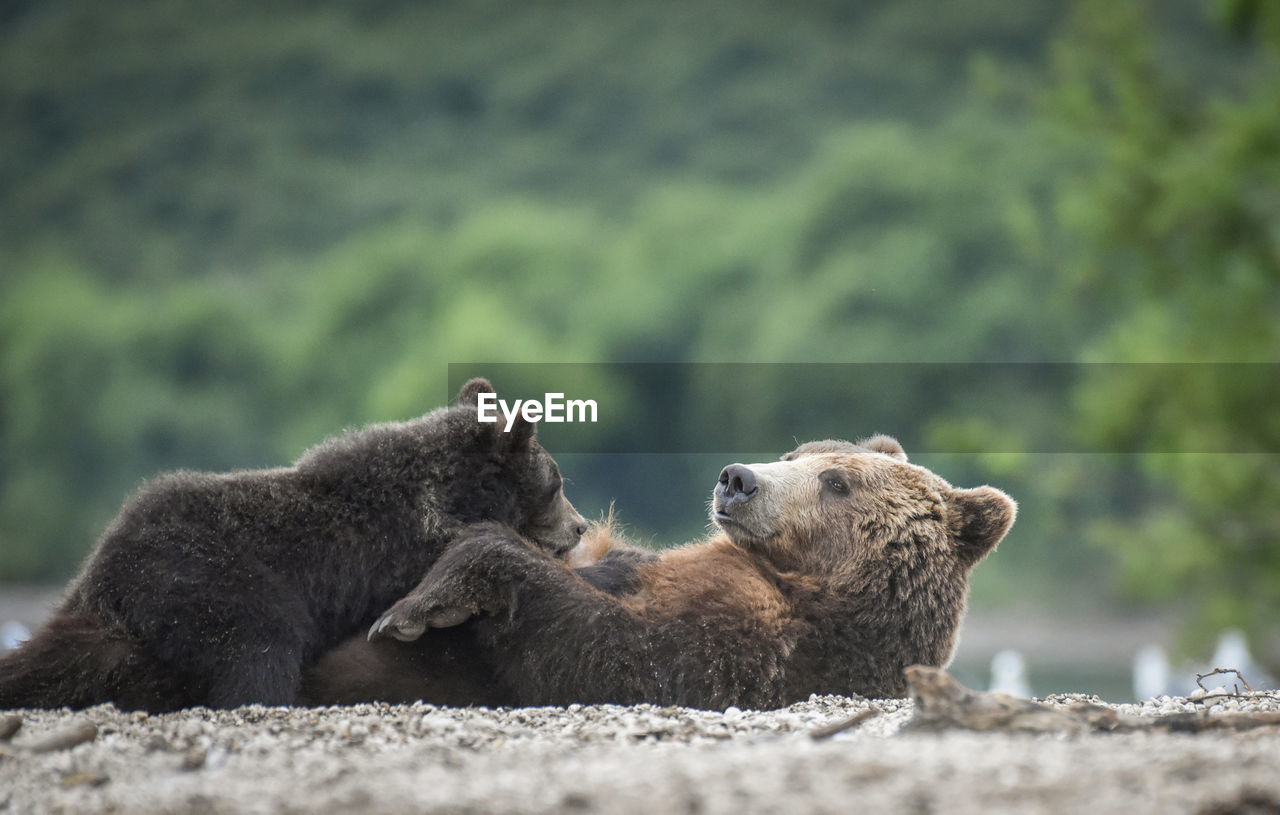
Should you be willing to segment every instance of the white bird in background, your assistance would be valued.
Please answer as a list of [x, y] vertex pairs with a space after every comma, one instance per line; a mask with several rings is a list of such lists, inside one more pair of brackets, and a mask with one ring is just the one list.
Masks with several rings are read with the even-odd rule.
[[[1267, 689], [1275, 686], [1275, 680], [1264, 672], [1264, 668], [1252, 658], [1244, 633], [1238, 628], [1230, 628], [1222, 631], [1219, 635], [1211, 663], [1211, 668], [1235, 669], [1245, 681], [1255, 690]], [[1221, 685], [1230, 689], [1236, 679], [1232, 674], [1214, 676], [1215, 684]]]
[[0, 651], [16, 648], [30, 637], [30, 631], [23, 623], [15, 621], [9, 621], [0, 626]]
[[1135, 655], [1133, 661], [1133, 693], [1136, 700], [1143, 701], [1171, 693], [1171, 676], [1169, 659], [1164, 649], [1159, 644], [1148, 644], [1140, 649]]
[[[1251, 656], [1245, 636], [1239, 629], [1231, 628], [1220, 632], [1211, 661], [1208, 665], [1184, 662], [1179, 664], [1176, 670], [1171, 667], [1167, 654], [1161, 646], [1152, 643], [1143, 647], [1135, 655], [1133, 661], [1133, 694], [1139, 702], [1165, 695], [1187, 695], [1198, 691], [1197, 676], [1208, 674], [1215, 669], [1237, 670], [1245, 681], [1255, 690], [1262, 690], [1276, 687], [1276, 683]], [[1229, 672], [1205, 677], [1201, 684], [1207, 689], [1221, 688], [1227, 690], [1239, 685], [1239, 679]]]
[[1211, 662], [1216, 667], [1236, 669], [1247, 677], [1246, 671], [1253, 663], [1249, 652], [1246, 637], [1240, 629], [1232, 628], [1223, 630], [1219, 635]]
[[1000, 692], [1020, 697], [1028, 697], [1032, 695], [1028, 679], [1026, 661], [1019, 651], [1011, 649], [998, 651], [992, 658], [990, 691]]

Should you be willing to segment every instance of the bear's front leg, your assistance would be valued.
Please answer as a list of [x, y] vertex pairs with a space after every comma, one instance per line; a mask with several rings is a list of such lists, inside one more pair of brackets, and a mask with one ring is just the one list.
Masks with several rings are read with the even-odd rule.
[[371, 642], [386, 635], [402, 641], [412, 641], [421, 637], [428, 628], [444, 628], [456, 626], [478, 613], [514, 613], [516, 588], [526, 573], [531, 561], [549, 559], [545, 555], [533, 549], [513, 530], [503, 524], [488, 522], [466, 527], [415, 588], [380, 617], [369, 630], [368, 638]]

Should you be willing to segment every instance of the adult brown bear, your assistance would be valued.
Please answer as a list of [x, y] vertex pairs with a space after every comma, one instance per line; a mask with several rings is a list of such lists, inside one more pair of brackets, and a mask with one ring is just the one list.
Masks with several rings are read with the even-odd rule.
[[910, 464], [896, 440], [880, 436], [859, 443], [823, 441], [803, 445], [774, 463], [726, 466], [714, 491], [712, 518], [723, 532], [708, 540], [624, 565], [609, 593], [529, 544], [505, 524], [484, 523], [466, 530], [412, 592], [393, 606], [371, 629], [370, 638], [419, 639], [428, 628], [452, 627], [481, 612], [472, 624], [476, 647], [521, 704], [618, 703], [650, 702], [720, 709], [730, 705], [771, 709], [820, 693], [900, 696], [906, 691], [902, 670], [910, 664], [946, 665], [965, 608], [969, 570], [1005, 536], [1017, 513], [1013, 500], [995, 488], [956, 489], [929, 470]]
[[361, 628], [419, 581], [459, 530], [480, 520], [496, 521], [552, 552], [565, 552], [579, 540], [586, 522], [565, 498], [557, 465], [535, 440], [535, 426], [521, 419], [509, 432], [477, 420], [476, 394], [494, 391], [487, 381], [476, 379], [461, 388], [456, 404], [407, 422], [377, 425], [336, 437], [306, 452], [293, 467], [217, 474], [183, 472], [160, 477], [135, 493], [100, 539], [57, 611], [29, 642], [0, 660], [0, 708], [81, 706], [110, 701], [122, 708], [160, 711], [195, 705], [230, 707], [248, 703], [287, 704], [296, 701], [301, 672], [306, 665]]

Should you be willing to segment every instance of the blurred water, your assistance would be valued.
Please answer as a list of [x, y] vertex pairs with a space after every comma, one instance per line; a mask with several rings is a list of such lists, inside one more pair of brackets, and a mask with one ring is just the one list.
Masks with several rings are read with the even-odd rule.
[[0, 584], [0, 651], [11, 649], [29, 637], [30, 633], [52, 610], [61, 596], [62, 587]]
[[17, 647], [28, 639], [30, 635], [30, 629], [25, 624], [12, 620], [0, 624], [0, 651], [9, 650]]
[[962, 628], [959, 645], [951, 669], [958, 679], [969, 687], [984, 688], [992, 685], [992, 661], [1000, 652], [1017, 651], [1025, 666], [1024, 680], [1031, 695], [1040, 696], [1056, 693], [1091, 693], [1113, 702], [1134, 701], [1133, 655], [1150, 643], [1169, 643], [1175, 639], [1176, 625], [1172, 618], [1155, 616], [1119, 616], [1075, 617], [1020, 608], [1016, 610], [987, 610], [969, 613]]

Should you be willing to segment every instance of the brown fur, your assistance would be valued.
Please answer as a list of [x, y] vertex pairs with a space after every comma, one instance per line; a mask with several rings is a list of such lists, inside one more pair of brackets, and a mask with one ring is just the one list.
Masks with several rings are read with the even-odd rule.
[[[523, 705], [587, 702], [648, 702], [718, 708], [731, 705], [774, 708], [820, 692], [900, 697], [906, 690], [902, 671], [908, 664], [946, 665], [964, 609], [969, 570], [1006, 534], [1017, 510], [1012, 500], [994, 488], [956, 489], [932, 472], [908, 463], [899, 445], [889, 437], [875, 437], [857, 445], [829, 440], [801, 446], [778, 462], [726, 468], [715, 491], [712, 518], [725, 531], [708, 540], [624, 565], [629, 574], [605, 592], [499, 524], [478, 524], [465, 531], [418, 587], [382, 617], [371, 635], [415, 639], [425, 627], [447, 627], [473, 614], [478, 647]], [[602, 545], [604, 567], [627, 551]]]
[[565, 563], [572, 568], [584, 568], [595, 564], [602, 560], [609, 551], [621, 545], [613, 505], [611, 505], [607, 514], [598, 522], [592, 523], [583, 535], [578, 544], [565, 555]]
[[402, 703], [425, 700], [435, 704], [458, 706], [481, 705], [493, 707], [515, 705], [515, 694], [485, 661], [475, 643], [472, 625], [463, 625], [434, 632], [429, 643], [386, 641], [371, 643], [362, 635], [351, 638], [325, 654], [319, 662], [304, 673], [299, 696], [300, 703], [308, 705], [342, 705], [376, 701]]
[[[634, 593], [622, 599], [622, 604], [635, 613], [656, 618], [675, 617], [695, 609], [700, 613], [721, 612], [754, 618], [766, 623], [782, 618], [786, 612], [785, 599], [775, 584], [766, 578], [756, 557], [736, 546], [727, 537], [719, 537], [703, 543], [673, 550], [665, 556], [637, 568], [635, 578], [640, 586]], [[725, 592], [726, 584], [733, 586], [734, 592]]]

